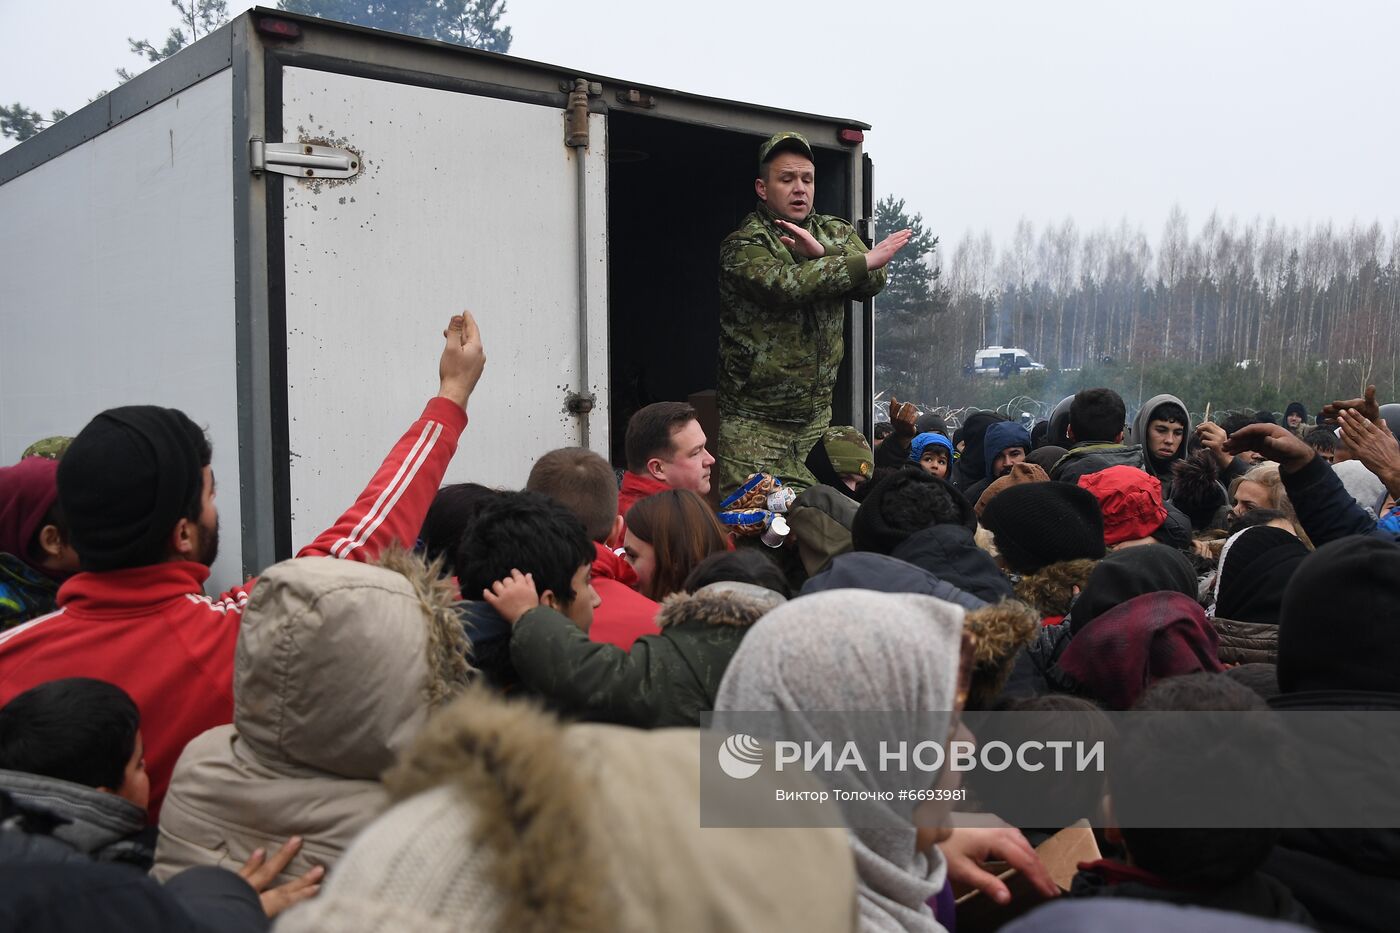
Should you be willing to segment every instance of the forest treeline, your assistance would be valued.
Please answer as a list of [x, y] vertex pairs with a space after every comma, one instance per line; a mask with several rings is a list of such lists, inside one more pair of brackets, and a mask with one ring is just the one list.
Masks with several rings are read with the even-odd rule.
[[[932, 405], [987, 404], [977, 400], [1026, 394], [1052, 402], [1085, 384], [1113, 384], [1131, 402], [1156, 387], [1183, 395], [1192, 406], [1213, 402], [1217, 408], [1275, 408], [1294, 398], [1309, 402], [1356, 394], [1361, 383], [1376, 382], [1385, 398], [1400, 399], [1397, 384], [1397, 325], [1400, 321], [1400, 226], [1363, 225], [1293, 228], [1268, 219], [1244, 223], [1213, 214], [1194, 233], [1183, 210], [1174, 209], [1155, 243], [1129, 223], [1082, 233], [1073, 221], [1038, 228], [1023, 219], [1010, 242], [998, 248], [989, 233], [965, 236], [952, 250], [932, 249], [917, 262], [892, 271], [890, 287], [877, 301], [877, 388]], [[1053, 371], [1003, 381], [964, 372], [978, 348], [995, 344], [1022, 347]], [[880, 227], [923, 220], [905, 215], [902, 202], [882, 201]]]

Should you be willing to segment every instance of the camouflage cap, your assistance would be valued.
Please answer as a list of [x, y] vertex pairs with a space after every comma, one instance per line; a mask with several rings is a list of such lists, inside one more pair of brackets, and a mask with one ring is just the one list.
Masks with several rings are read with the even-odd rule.
[[793, 131], [785, 131], [774, 134], [759, 147], [759, 164], [761, 168], [775, 152], [786, 150], [799, 152], [809, 159], [814, 159], [813, 151], [805, 136]]
[[35, 442], [28, 447], [21, 455], [20, 459], [32, 457], [41, 457], [52, 460], [59, 460], [66, 451], [74, 438], [66, 436], [52, 436]]
[[874, 465], [872, 449], [868, 441], [858, 429], [852, 426], [833, 426], [825, 431], [822, 438], [822, 445], [833, 468], [840, 474], [871, 477]]

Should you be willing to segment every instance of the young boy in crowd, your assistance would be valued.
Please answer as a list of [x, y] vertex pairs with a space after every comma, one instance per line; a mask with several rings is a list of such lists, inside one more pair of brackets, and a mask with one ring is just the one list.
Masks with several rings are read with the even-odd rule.
[[1150, 399], [1143, 405], [1134, 422], [1130, 438], [1134, 443], [1142, 445], [1146, 470], [1161, 481], [1163, 499], [1172, 499], [1174, 482], [1173, 466], [1187, 457], [1187, 439], [1191, 434], [1192, 425], [1185, 405], [1179, 398], [1169, 395], [1159, 395]]
[[947, 479], [954, 456], [953, 442], [944, 434], [937, 432], [926, 432], [918, 435], [911, 441], [909, 460], [915, 463], [926, 472], [941, 479]]
[[541, 603], [565, 616], [586, 633], [592, 627], [594, 611], [602, 601], [591, 583], [591, 568], [597, 552], [582, 523], [565, 506], [537, 492], [505, 492], [486, 506], [468, 528], [458, 549], [454, 569], [464, 600], [472, 662], [481, 672], [488, 683], [505, 693], [519, 689], [521, 683], [510, 659], [511, 624], [484, 601], [484, 593], [495, 583], [517, 575], [529, 578]]
[[1334, 431], [1325, 427], [1317, 427], [1303, 435], [1305, 442], [1317, 452], [1318, 456], [1330, 464], [1334, 462], [1339, 445], [1339, 439]]
[[1118, 394], [1109, 388], [1092, 388], [1076, 393], [1071, 404], [1067, 435], [1073, 443], [1068, 452], [1050, 471], [1051, 479], [1074, 483], [1083, 477], [1115, 465], [1126, 465], [1142, 470], [1146, 469], [1142, 446], [1138, 444], [1123, 445], [1126, 417], [1126, 406]]
[[146, 771], [139, 710], [122, 688], [88, 677], [53, 680], [19, 694], [0, 710], [0, 789], [19, 810], [18, 827], [27, 834], [49, 836], [96, 860], [130, 863], [148, 871], [152, 863], [154, 837], [146, 832], [146, 809], [150, 793], [150, 780]]
[[658, 634], [655, 618], [660, 605], [636, 591], [638, 577], [631, 565], [614, 550], [622, 545], [624, 521], [617, 513], [618, 489], [612, 468], [600, 455], [584, 448], [564, 448], [547, 453], [534, 464], [526, 484], [526, 490], [547, 496], [567, 508], [583, 525], [594, 546], [591, 577], [600, 601], [587, 634], [592, 641], [610, 643], [626, 651], [639, 636]]

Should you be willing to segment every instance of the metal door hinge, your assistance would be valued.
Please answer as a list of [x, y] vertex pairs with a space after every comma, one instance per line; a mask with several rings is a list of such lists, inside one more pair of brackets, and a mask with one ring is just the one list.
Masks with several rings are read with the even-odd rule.
[[300, 177], [340, 179], [353, 177], [360, 172], [360, 156], [348, 149], [305, 143], [267, 143], [259, 136], [250, 139], [250, 163], [253, 174], [268, 172]]
[[566, 115], [566, 146], [573, 148], [586, 148], [589, 144], [589, 98], [601, 95], [602, 91], [601, 83], [591, 82], [584, 78], [577, 78], [568, 92]]

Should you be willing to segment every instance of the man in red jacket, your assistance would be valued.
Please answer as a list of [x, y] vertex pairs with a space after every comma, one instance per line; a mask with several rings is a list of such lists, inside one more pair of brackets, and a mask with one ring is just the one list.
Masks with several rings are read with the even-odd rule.
[[693, 407], [682, 402], [658, 402], [640, 409], [629, 420], [624, 444], [627, 468], [623, 478], [618, 505], [618, 515], [625, 517], [627, 510], [639, 499], [670, 489], [688, 489], [702, 496], [708, 495], [711, 487], [711, 469], [716, 460], [706, 448], [707, 440]]
[[614, 644], [626, 651], [639, 636], [658, 634], [659, 629], [654, 620], [659, 604], [635, 591], [637, 576], [631, 565], [613, 550], [621, 543], [623, 520], [618, 513], [618, 491], [611, 466], [598, 454], [584, 448], [564, 448], [548, 452], [535, 463], [525, 489], [549, 496], [578, 517], [595, 546], [595, 557], [591, 569], [593, 586], [603, 602], [594, 610], [592, 624], [588, 630], [590, 641]]
[[[179, 410], [130, 405], [100, 413], [75, 438], [59, 468], [59, 498], [82, 569], [59, 588], [58, 610], [0, 634], [0, 705], [30, 687], [58, 678], [84, 676], [111, 682], [129, 693], [141, 710], [151, 791], [148, 818], [155, 823], [174, 764], [186, 743], [206, 730], [232, 721], [232, 670], [240, 621], [256, 578], [211, 599], [202, 590], [217, 551], [218, 519], [209, 444], [202, 431]], [[486, 361], [475, 321], [466, 312], [450, 322], [439, 366], [440, 392], [394, 447], [352, 507], [297, 556], [326, 556], [369, 561], [393, 540], [412, 544], [467, 422], [465, 407]]]

